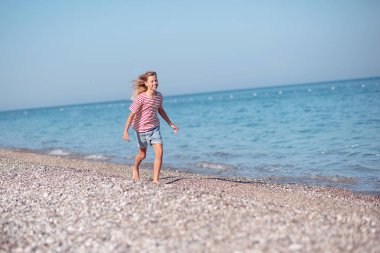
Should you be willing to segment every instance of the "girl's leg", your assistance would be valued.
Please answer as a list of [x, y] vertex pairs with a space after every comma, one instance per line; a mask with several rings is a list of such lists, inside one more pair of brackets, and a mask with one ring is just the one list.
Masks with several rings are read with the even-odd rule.
[[143, 159], [145, 159], [146, 155], [146, 152], [147, 148], [140, 148], [139, 153], [136, 157], [135, 160], [135, 164], [133, 170], [133, 180], [138, 180], [140, 179], [139, 174], [139, 167]]
[[153, 146], [155, 153], [154, 171], [153, 182], [155, 183], [159, 183], [159, 177], [162, 164], [163, 150], [163, 144], [154, 144], [151, 146]]

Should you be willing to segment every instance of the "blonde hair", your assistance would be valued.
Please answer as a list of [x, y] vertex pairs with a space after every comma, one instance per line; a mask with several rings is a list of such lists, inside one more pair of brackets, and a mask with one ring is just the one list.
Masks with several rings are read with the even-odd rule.
[[156, 76], [157, 78], [157, 73], [153, 71], [148, 71], [143, 74], [139, 75], [138, 79], [134, 80], [133, 83], [134, 92], [132, 98], [133, 99], [143, 92], [147, 91], [148, 87], [145, 84], [145, 83], [148, 79], [149, 76]]

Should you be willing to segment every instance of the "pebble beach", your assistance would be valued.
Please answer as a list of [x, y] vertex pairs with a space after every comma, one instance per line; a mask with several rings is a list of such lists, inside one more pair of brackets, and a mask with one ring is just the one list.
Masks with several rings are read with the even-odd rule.
[[0, 252], [380, 252], [380, 196], [360, 194], [341, 189], [314, 187], [302, 185], [280, 185], [250, 179], [213, 177], [162, 169], [160, 185], [152, 184], [152, 170], [141, 169], [139, 182], [132, 181], [132, 168], [125, 165], [39, 154], [26, 151], [0, 149]]

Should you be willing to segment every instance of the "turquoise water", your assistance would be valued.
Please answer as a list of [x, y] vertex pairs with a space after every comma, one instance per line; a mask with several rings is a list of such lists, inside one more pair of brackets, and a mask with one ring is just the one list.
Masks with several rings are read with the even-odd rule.
[[[161, 118], [161, 129], [164, 140], [164, 169], [172, 169], [219, 176], [234, 176], [264, 179], [282, 183], [301, 183], [344, 188], [359, 192], [363, 191], [380, 193], [380, 78], [290, 86], [285, 86], [189, 95], [165, 97], [164, 106], [167, 113], [180, 129], [180, 134], [175, 135]], [[78, 156], [88, 159], [103, 160], [120, 163], [131, 164], [137, 151], [136, 141], [124, 142], [122, 136], [131, 101], [126, 100], [107, 103], [88, 104], [4, 112], [0, 112], [0, 146], [9, 148], [28, 149], [57, 155]], [[143, 166], [151, 168], [154, 157], [153, 152], [150, 148]]]

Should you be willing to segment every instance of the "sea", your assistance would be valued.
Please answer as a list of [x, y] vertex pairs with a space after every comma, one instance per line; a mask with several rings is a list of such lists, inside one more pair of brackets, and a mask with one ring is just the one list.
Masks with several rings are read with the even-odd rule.
[[[164, 159], [163, 170], [175, 170], [225, 178], [240, 177], [283, 184], [300, 184], [347, 189], [356, 192], [380, 195], [380, 77], [367, 79], [269, 87], [175, 96], [164, 96], [164, 109], [181, 131], [176, 135], [163, 119], [161, 119], [161, 131], [164, 142]], [[130, 142], [123, 141], [123, 132], [129, 112], [129, 107], [132, 101], [127, 99], [118, 101], [0, 112], [0, 147], [19, 150], [26, 150], [53, 155], [131, 165], [138, 150], [132, 127], [129, 132], [133, 138]], [[148, 154], [142, 165], [143, 168], [153, 169], [154, 155], [152, 148], [148, 148]]]

